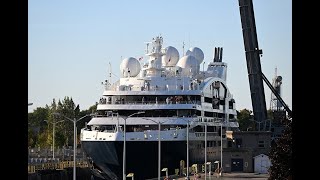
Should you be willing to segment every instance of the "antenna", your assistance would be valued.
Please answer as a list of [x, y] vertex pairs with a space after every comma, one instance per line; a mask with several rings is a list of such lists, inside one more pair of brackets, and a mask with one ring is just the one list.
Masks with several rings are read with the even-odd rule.
[[183, 51], [182, 57], [183, 55], [184, 57], [184, 48], [185, 44], [183, 40], [183, 47], [182, 45]]
[[148, 53], [149, 49], [148, 51], [149, 45], [151, 42], [143, 42], [146, 43], [146, 54], [148, 54]]
[[109, 82], [111, 86], [112, 83], [112, 74], [111, 76], [112, 73], [111, 62], [109, 62], [109, 79], [110, 77]]

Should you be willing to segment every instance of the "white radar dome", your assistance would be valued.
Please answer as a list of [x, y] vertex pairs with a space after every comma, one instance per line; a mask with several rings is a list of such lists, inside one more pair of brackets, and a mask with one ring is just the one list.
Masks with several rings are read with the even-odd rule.
[[141, 67], [140, 62], [136, 59], [132, 57], [127, 58], [123, 59], [120, 65], [120, 71], [123, 77], [130, 76], [130, 77], [134, 77], [138, 75], [140, 71]]
[[181, 70], [182, 75], [187, 75], [185, 76], [191, 75], [195, 75], [199, 73], [200, 66], [197, 59], [193, 56], [189, 55], [185, 55], [187, 56], [184, 56], [178, 61], [177, 66], [182, 68], [182, 72]]
[[204, 59], [204, 54], [202, 50], [200, 48], [196, 47], [193, 47], [189, 49], [186, 53], [186, 55], [189, 55], [194, 56], [198, 61], [200, 65]]
[[178, 50], [175, 47], [169, 46], [165, 48], [165, 52], [166, 54], [162, 56], [162, 66], [175, 66], [177, 63], [179, 59], [179, 54]]

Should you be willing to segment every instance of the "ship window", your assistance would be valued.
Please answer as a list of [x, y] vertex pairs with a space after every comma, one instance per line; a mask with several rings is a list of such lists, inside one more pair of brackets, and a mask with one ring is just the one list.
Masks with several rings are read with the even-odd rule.
[[225, 116], [226, 115], [222, 113], [218, 113], [218, 118], [224, 118]]
[[209, 117], [213, 117], [213, 112], [209, 112], [205, 111], [204, 114], [204, 116]]
[[229, 109], [233, 109], [233, 102], [231, 101], [229, 101]]
[[223, 100], [220, 100], [220, 105], [225, 105], [225, 99], [221, 99]]
[[204, 97], [204, 101], [208, 103], [212, 103], [212, 98], [206, 97]]

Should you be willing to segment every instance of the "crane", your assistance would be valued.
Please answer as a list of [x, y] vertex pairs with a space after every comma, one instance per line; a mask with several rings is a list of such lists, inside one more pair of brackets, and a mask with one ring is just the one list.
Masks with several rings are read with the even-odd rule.
[[288, 106], [285, 103], [281, 97], [273, 87], [272, 85], [265, 76], [262, 72], [261, 67], [260, 59], [260, 55], [262, 55], [262, 51], [263, 50], [259, 49], [255, 22], [253, 6], [252, 0], [239, 0], [239, 5], [241, 20], [243, 36], [245, 51], [247, 66], [250, 88], [254, 120], [259, 123], [263, 123], [265, 125], [259, 127], [258, 131], [265, 130], [267, 117], [267, 112], [263, 82], [264, 81], [268, 86], [283, 106], [287, 112], [290, 117], [292, 117], [292, 112]]

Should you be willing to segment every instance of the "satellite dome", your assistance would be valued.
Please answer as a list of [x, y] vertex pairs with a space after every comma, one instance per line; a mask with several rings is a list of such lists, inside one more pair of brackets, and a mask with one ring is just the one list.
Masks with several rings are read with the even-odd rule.
[[189, 49], [186, 53], [186, 55], [190, 55], [193, 56], [198, 60], [199, 64], [201, 64], [204, 58], [204, 54], [202, 50], [199, 48], [197, 47], [193, 47]]
[[123, 77], [130, 76], [130, 77], [134, 77], [138, 75], [140, 71], [141, 68], [140, 63], [138, 60], [132, 57], [127, 58], [123, 59], [120, 65], [120, 71]]
[[190, 55], [185, 55], [187, 56], [184, 56], [178, 61], [177, 66], [182, 68], [182, 72], [181, 70], [182, 75], [194, 75], [198, 74], [200, 67], [198, 61], [195, 57]]
[[175, 66], [177, 63], [179, 59], [179, 54], [178, 50], [175, 47], [169, 46], [165, 48], [165, 52], [166, 54], [162, 56], [162, 66]]

